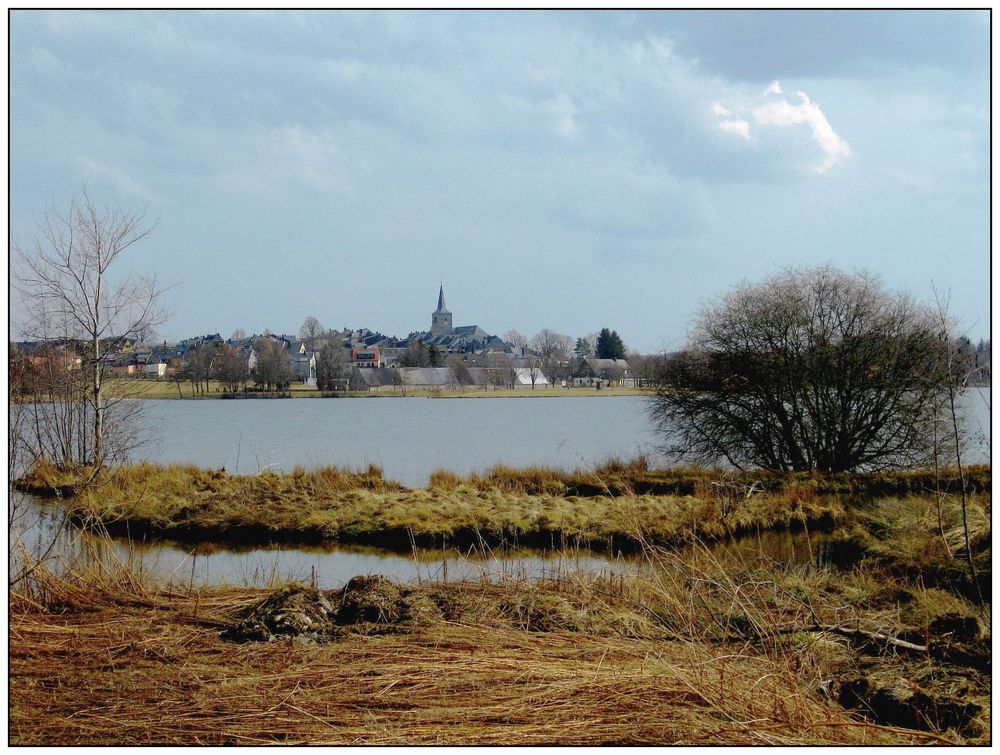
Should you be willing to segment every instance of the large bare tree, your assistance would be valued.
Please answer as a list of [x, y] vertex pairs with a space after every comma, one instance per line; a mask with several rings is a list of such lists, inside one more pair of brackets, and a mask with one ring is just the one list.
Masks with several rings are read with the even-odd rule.
[[214, 360], [211, 365], [214, 377], [224, 383], [230, 393], [235, 394], [244, 388], [249, 378], [248, 360], [241, 350], [223, 343], [217, 350]]
[[571, 337], [559, 334], [549, 329], [543, 329], [534, 336], [530, 343], [530, 347], [541, 356], [541, 367], [548, 379], [554, 384], [569, 377], [572, 372], [571, 361], [574, 346], [574, 342]]
[[324, 334], [324, 330], [318, 319], [313, 316], [307, 316], [299, 330], [298, 336], [305, 342], [307, 351], [312, 352], [317, 351], [318, 341]]
[[789, 270], [756, 285], [744, 284], [699, 315], [686, 350], [667, 361], [651, 411], [677, 456], [708, 463], [725, 460], [738, 468], [759, 467], [776, 470], [876, 470], [889, 467], [929, 463], [934, 446], [933, 431], [954, 378], [948, 374], [946, 354], [952, 340], [932, 310], [906, 295], [887, 292], [872, 275], [850, 275], [827, 267]]
[[87, 417], [88, 429], [82, 429], [84, 454], [70, 461], [103, 467], [110, 457], [127, 453], [129, 434], [124, 427], [114, 427], [116, 437], [126, 439], [110, 448], [107, 416], [123, 399], [119, 392], [109, 397], [106, 382], [110, 360], [128, 339], [138, 339], [166, 320], [168, 314], [163, 304], [163, 289], [154, 275], [142, 276], [123, 270], [123, 257], [136, 244], [147, 237], [155, 225], [147, 220], [145, 211], [96, 206], [85, 189], [62, 210], [50, 206], [33, 235], [24, 244], [12, 239], [18, 286], [23, 295], [27, 317], [22, 329], [27, 338], [60, 345], [67, 355], [78, 355], [82, 384], [77, 395]]

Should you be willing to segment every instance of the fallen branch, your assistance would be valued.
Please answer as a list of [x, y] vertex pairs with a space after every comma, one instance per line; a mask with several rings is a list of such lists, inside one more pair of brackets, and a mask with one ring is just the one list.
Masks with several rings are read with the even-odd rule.
[[804, 631], [820, 631], [834, 633], [851, 639], [869, 641], [877, 641], [889, 646], [914, 653], [924, 654], [928, 653], [928, 646], [920, 645], [896, 638], [877, 632], [868, 632], [859, 628], [851, 629], [835, 625], [826, 625]]

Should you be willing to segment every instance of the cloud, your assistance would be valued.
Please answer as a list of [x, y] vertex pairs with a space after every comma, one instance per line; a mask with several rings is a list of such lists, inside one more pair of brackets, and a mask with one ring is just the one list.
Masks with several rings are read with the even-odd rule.
[[[814, 169], [822, 174], [852, 154], [849, 144], [836, 133], [818, 105], [810, 100], [804, 92], [796, 91], [793, 95], [799, 100], [796, 105], [786, 99], [770, 99], [762, 105], [733, 105], [728, 107], [715, 103], [712, 108], [714, 115], [728, 118], [718, 123], [720, 131], [737, 134], [747, 140], [751, 139], [750, 121], [744, 118], [731, 117], [734, 113], [738, 116], [747, 114], [760, 126], [772, 126], [780, 128], [788, 128], [800, 125], [808, 125], [813, 139], [823, 152], [824, 160]], [[779, 81], [773, 81], [762, 94], [766, 97], [772, 95], [777, 96], [783, 94]]]
[[748, 121], [742, 120], [729, 120], [723, 121], [718, 124], [719, 129], [723, 131], [736, 134], [746, 139], [750, 139], [750, 125]]
[[751, 110], [753, 116], [757, 123], [764, 126], [771, 125], [785, 128], [802, 124], [808, 125], [814, 139], [825, 155], [825, 160], [815, 169], [821, 173], [826, 172], [837, 163], [851, 155], [850, 146], [834, 130], [817, 104], [812, 102], [804, 92], [795, 92], [795, 96], [799, 98], [799, 104], [795, 105], [785, 100], [771, 102]]

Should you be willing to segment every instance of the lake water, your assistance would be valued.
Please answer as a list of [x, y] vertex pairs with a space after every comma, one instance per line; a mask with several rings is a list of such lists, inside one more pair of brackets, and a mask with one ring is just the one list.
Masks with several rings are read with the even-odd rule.
[[156, 434], [151, 444], [140, 453], [150, 460], [165, 463], [188, 463], [247, 474], [266, 469], [290, 471], [296, 464], [307, 468], [329, 465], [363, 467], [370, 463], [381, 465], [386, 477], [411, 487], [425, 486], [432, 471], [439, 468], [464, 474], [502, 463], [520, 466], [538, 464], [569, 468], [584, 467], [614, 456], [633, 457], [643, 452], [654, 456], [658, 439], [647, 416], [645, 397], [595, 397], [434, 399], [421, 396], [360, 399], [327, 399], [178, 401], [166, 400], [145, 402], [147, 426]]
[[[140, 454], [153, 462], [183, 463], [247, 474], [267, 469], [290, 471], [294, 466], [312, 467], [335, 465], [356, 468], [372, 463], [382, 466], [386, 477], [411, 487], [422, 487], [436, 468], [464, 474], [502, 463], [516, 466], [539, 465], [573, 468], [595, 465], [613, 456], [628, 458], [645, 453], [655, 465], [661, 460], [656, 451], [661, 440], [648, 417], [646, 397], [572, 397], [435, 399], [424, 397], [348, 399], [145, 401], [146, 425], [152, 438]], [[968, 463], [988, 463], [990, 430], [989, 388], [966, 390], [962, 400], [970, 440], [965, 458]]]

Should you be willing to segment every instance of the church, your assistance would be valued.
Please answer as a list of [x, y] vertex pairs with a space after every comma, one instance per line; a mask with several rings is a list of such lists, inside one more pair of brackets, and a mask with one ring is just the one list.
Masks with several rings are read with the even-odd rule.
[[491, 335], [477, 325], [453, 327], [452, 313], [446, 308], [442, 282], [439, 292], [437, 307], [431, 315], [431, 327], [429, 332], [418, 335], [427, 346], [436, 345], [443, 350], [451, 353], [487, 350], [504, 351], [504, 342], [499, 337]]

